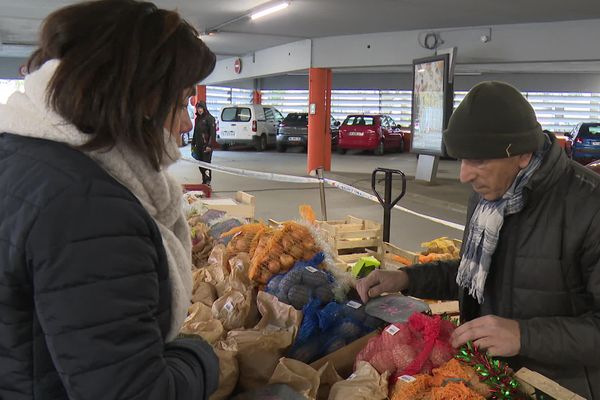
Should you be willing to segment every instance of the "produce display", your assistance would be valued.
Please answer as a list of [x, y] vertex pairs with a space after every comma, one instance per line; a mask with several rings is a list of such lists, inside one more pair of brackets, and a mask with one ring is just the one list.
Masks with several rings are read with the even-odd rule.
[[425, 248], [419, 257], [419, 263], [426, 263], [436, 261], [459, 259], [460, 255], [460, 247], [458, 247], [454, 241], [445, 237], [441, 237], [428, 242], [421, 243], [421, 247]]
[[[280, 398], [297, 398], [340, 400], [355, 399], [406, 400], [411, 399], [436, 400], [525, 399], [509, 367], [481, 353], [470, 344], [458, 350], [451, 347], [449, 340], [455, 328], [454, 323], [439, 316], [430, 316], [428, 306], [420, 301], [397, 294], [386, 295], [369, 302], [367, 306], [345, 298], [355, 279], [350, 273], [333, 267], [330, 250], [315, 224], [313, 210], [305, 206], [301, 212], [308, 220], [271, 226], [261, 223], [246, 223], [221, 211], [195, 208], [188, 216], [192, 245], [193, 279], [192, 303], [181, 333], [200, 336], [212, 345], [220, 361], [220, 385], [210, 400], [223, 400], [237, 393], [239, 399]], [[459, 259], [460, 243], [445, 237], [421, 244], [426, 249], [419, 255], [419, 262]], [[308, 365], [330, 354], [342, 352], [353, 347], [350, 357], [354, 362], [354, 372], [346, 381], [336, 373], [333, 362], [319, 369]], [[366, 274], [370, 268], [356, 268], [355, 275]], [[356, 340], [370, 333], [375, 336], [361, 343]], [[373, 261], [365, 258], [361, 267]], [[193, 201], [193, 196], [187, 195], [186, 201]]]

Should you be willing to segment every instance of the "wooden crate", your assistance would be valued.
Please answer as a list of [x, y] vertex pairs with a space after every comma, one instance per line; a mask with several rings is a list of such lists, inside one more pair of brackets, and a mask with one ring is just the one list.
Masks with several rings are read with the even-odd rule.
[[358, 218], [351, 216], [347, 216], [344, 220], [321, 221], [317, 221], [320, 229], [323, 233], [325, 239], [331, 247], [334, 256], [344, 255], [358, 253], [363, 253], [366, 247], [380, 253], [382, 246], [382, 229], [381, 224], [368, 220]]
[[[526, 368], [522, 368], [514, 375], [521, 385], [521, 389], [532, 399], [551, 398], [558, 400], [584, 400], [584, 398], [576, 394], [561, 386], [557, 383], [536, 372], [530, 370]], [[540, 396], [544, 394], [546, 396]]]
[[255, 207], [256, 201], [255, 196], [249, 194], [242, 191], [238, 191], [233, 198], [223, 198], [213, 197], [210, 199], [199, 199], [203, 203], [210, 209], [221, 210], [227, 212], [227, 214], [233, 217], [244, 218], [253, 220], [255, 216]]

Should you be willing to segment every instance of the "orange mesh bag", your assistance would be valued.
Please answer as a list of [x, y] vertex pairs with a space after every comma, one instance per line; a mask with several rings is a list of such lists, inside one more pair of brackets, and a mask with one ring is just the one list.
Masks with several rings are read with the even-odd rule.
[[249, 275], [251, 279], [262, 284], [266, 284], [273, 275], [286, 272], [292, 268], [297, 261], [311, 259], [319, 250], [313, 237], [309, 229], [301, 224], [293, 222], [285, 222], [281, 229], [273, 231], [268, 234], [264, 233], [254, 248]]
[[431, 376], [423, 374], [412, 377], [413, 376], [403, 376], [398, 379], [392, 391], [390, 400], [410, 400], [421, 399], [431, 391]]
[[448, 381], [459, 379], [465, 382], [469, 388], [473, 390], [481, 396], [486, 397], [489, 393], [489, 386], [480, 381], [479, 377], [475, 371], [469, 366], [455, 359], [452, 359], [445, 364], [433, 370], [432, 384], [435, 386], [444, 386]]
[[464, 382], [448, 382], [445, 386], [439, 387], [433, 387], [431, 390], [431, 400], [484, 400], [485, 398], [473, 390], [466, 386]]
[[236, 227], [222, 234], [221, 237], [234, 236], [228, 244], [227, 249], [228, 254], [233, 255], [242, 252], [250, 253], [250, 250], [252, 241], [257, 234], [267, 228], [269, 227], [262, 223], [255, 223], [253, 224], [247, 224]]

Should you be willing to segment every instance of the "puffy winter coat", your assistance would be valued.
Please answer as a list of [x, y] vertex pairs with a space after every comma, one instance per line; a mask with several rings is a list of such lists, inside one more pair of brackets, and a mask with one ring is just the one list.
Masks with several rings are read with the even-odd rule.
[[[454, 299], [459, 298], [461, 302], [461, 317], [465, 321], [487, 314], [518, 320], [520, 325], [521, 349], [519, 356], [508, 359], [514, 370], [524, 366], [541, 373], [588, 399], [600, 399], [600, 176], [569, 160], [555, 140], [540, 168], [532, 177], [526, 188], [526, 206], [520, 213], [506, 217], [496, 249], [484, 291], [485, 302], [481, 307], [473, 297], [458, 288], [456, 281], [458, 263], [436, 263], [408, 269], [410, 284], [409, 294], [425, 298]], [[478, 197], [473, 195], [469, 205], [468, 220], [472, 216]]]
[[89, 399], [190, 400], [207, 399], [218, 383], [218, 359], [203, 340], [181, 339], [165, 344], [164, 339], [169, 328], [171, 296], [166, 256], [160, 233], [154, 221], [130, 191], [116, 181], [86, 155], [63, 144], [0, 133], [0, 399], [21, 400]]

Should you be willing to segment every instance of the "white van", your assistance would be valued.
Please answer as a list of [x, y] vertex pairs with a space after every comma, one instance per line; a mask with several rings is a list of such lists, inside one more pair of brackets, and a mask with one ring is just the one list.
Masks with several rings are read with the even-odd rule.
[[277, 129], [284, 116], [274, 107], [255, 104], [243, 104], [239, 105], [226, 106], [222, 109], [219, 118], [219, 122], [216, 133], [217, 141], [223, 150], [227, 150], [230, 145], [239, 144], [249, 144], [254, 146], [257, 151], [265, 151], [269, 145], [276, 145], [276, 139]]

